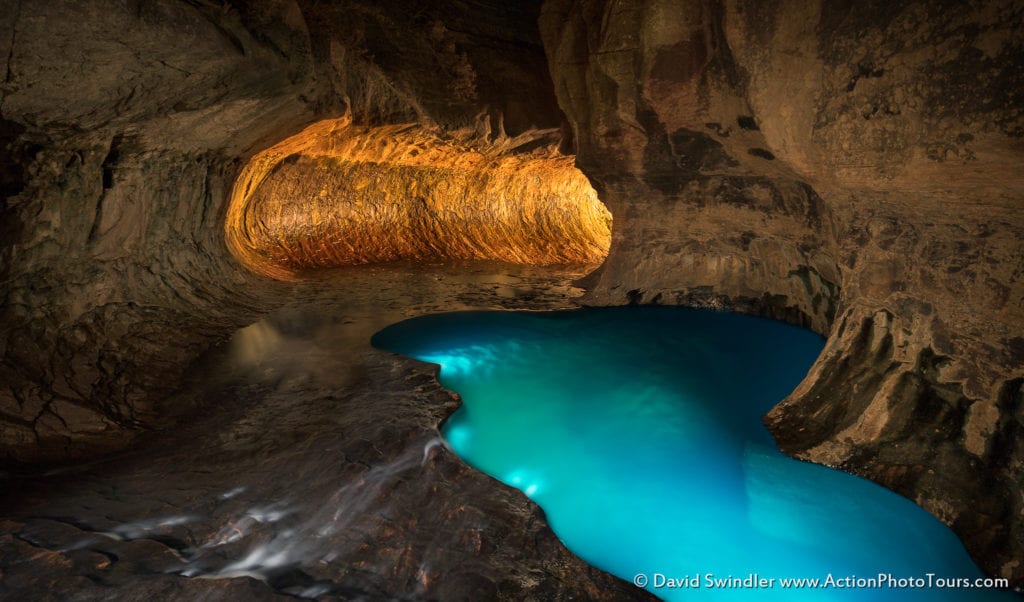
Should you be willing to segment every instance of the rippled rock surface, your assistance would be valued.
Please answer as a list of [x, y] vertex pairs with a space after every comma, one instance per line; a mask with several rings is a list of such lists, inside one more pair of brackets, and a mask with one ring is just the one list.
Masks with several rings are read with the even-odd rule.
[[321, 122], [255, 156], [243, 170], [235, 186], [226, 221], [226, 240], [233, 253], [252, 270], [288, 280], [309, 269], [403, 260], [482, 259], [524, 264], [598, 264], [605, 259], [610, 242], [612, 218], [585, 177], [573, 167], [573, 158], [558, 153], [558, 131], [529, 131], [512, 138], [485, 139], [466, 131], [444, 135], [412, 124], [371, 128], [352, 126], [350, 118]]

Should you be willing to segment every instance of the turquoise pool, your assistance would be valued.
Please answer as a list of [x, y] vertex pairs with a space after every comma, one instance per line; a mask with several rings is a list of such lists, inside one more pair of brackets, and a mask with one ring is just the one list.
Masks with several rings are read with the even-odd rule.
[[[962, 600], [1021, 599], [1013, 594], [991, 590], [936, 587], [942, 579], [976, 579], [983, 576], [950, 530], [915, 504], [866, 480], [781, 455], [761, 422], [761, 416], [798, 384], [823, 347], [823, 339], [814, 333], [770, 320], [736, 314], [675, 307], [623, 307], [554, 312], [461, 312], [414, 318], [385, 328], [372, 339], [376, 347], [441, 365], [440, 382], [461, 395], [464, 404], [442, 427], [450, 446], [471, 465], [524, 492], [543, 508], [553, 529], [570, 550], [588, 562], [669, 600]], [[782, 582], [786, 579], [821, 579], [819, 587]]]

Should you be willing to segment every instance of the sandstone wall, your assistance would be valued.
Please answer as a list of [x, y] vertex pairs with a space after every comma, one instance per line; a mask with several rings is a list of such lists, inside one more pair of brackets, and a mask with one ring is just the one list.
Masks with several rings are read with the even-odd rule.
[[277, 16], [220, 12], [215, 7], [174, 2], [24, 2], [4, 4], [0, 29], [9, 33], [7, 71], [0, 108], [8, 135], [3, 142], [18, 161], [4, 166], [11, 184], [5, 202], [3, 338], [0, 344], [0, 434], [8, 460], [61, 459], [87, 451], [121, 446], [142, 427], [155, 425], [161, 413], [156, 405], [199, 351], [231, 325], [242, 326], [258, 304], [251, 296], [253, 281], [224, 254], [219, 228], [224, 200], [238, 167], [237, 158], [266, 137], [281, 134], [309, 119], [314, 108], [299, 95], [316, 98], [308, 36], [295, 6]]
[[[0, 221], [0, 279], [4, 284], [0, 309], [0, 456], [9, 462], [58, 461], [125, 446], [134, 436], [182, 409], [160, 405], [201, 350], [251, 321], [280, 297], [280, 287], [242, 267], [226, 251], [223, 226], [231, 186], [247, 158], [320, 118], [347, 115], [357, 123], [416, 121], [440, 128], [473, 127], [490, 137], [536, 127], [558, 127], [559, 119], [535, 25], [537, 4], [501, 8], [503, 3], [454, 3], [411, 10], [365, 2], [324, 3], [269, 0], [224, 3], [201, 0], [19, 2], [0, 5], [0, 47], [7, 58], [0, 102], [0, 190], [4, 199]], [[529, 94], [534, 104], [498, 103], [512, 89]]]
[[493, 260], [532, 265], [600, 264], [607, 255], [612, 219], [586, 178], [573, 165], [573, 158], [558, 152], [559, 130], [529, 130], [517, 136], [483, 137], [471, 130], [441, 132], [410, 124], [359, 128], [344, 118], [320, 121], [252, 158], [240, 174], [234, 186], [225, 224], [228, 247], [241, 262], [257, 272], [288, 280], [300, 278], [305, 270], [392, 261]]
[[611, 253], [589, 296], [593, 303], [655, 302], [732, 307], [805, 324], [828, 336], [826, 349], [801, 386], [765, 418], [782, 449], [797, 456], [865, 475], [912, 498], [954, 528], [988, 572], [1024, 580], [1024, 461], [1021, 390], [1024, 374], [1024, 209], [1024, 180], [1018, 166], [1024, 156], [1022, 11], [1010, 1], [964, 7], [954, 3], [704, 2], [677, 0], [618, 2], [553, 0], [544, 4], [541, 27], [559, 100], [573, 127], [578, 162], [616, 218]]
[[277, 0], [254, 2], [21, 0], [0, 4], [0, 47], [7, 58], [0, 93], [0, 282], [0, 438], [7, 462], [62, 460], [117, 447], [181, 409], [161, 405], [199, 351], [265, 311], [280, 287], [241, 268], [228, 254], [222, 234], [229, 190], [245, 159], [319, 118], [350, 114], [358, 124], [417, 122], [442, 128], [472, 126], [490, 136], [560, 125], [550, 83], [571, 126], [577, 161], [615, 217], [611, 256], [590, 282], [592, 304], [674, 303], [732, 307], [801, 323], [829, 336], [826, 350], [803, 384], [767, 418], [784, 451], [868, 476], [911, 497], [953, 526], [986, 569], [1024, 583], [1024, 451], [1021, 447], [1024, 350], [1022, 174], [1022, 10], [1013, 3], [781, 1], [548, 0], [539, 16], [551, 79], [533, 27], [536, 4], [489, 1], [415, 5]]

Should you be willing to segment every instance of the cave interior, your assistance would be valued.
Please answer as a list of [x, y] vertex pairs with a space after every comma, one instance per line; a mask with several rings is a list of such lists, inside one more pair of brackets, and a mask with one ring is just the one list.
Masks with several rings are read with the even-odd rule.
[[0, 471], [0, 598], [39, 599], [648, 599], [649, 593], [587, 564], [566, 550], [530, 499], [469, 467], [440, 442], [438, 427], [460, 404], [437, 380], [436, 367], [375, 349], [372, 334], [406, 317], [464, 309], [564, 309], [584, 306], [677, 305], [743, 312], [799, 325], [825, 336], [825, 348], [799, 386], [764, 416], [764, 424], [785, 454], [868, 478], [912, 500], [951, 528], [984, 573], [1024, 588], [1024, 169], [1024, 5], [1014, 0], [940, 1], [757, 0], [386, 0], [10, 0], [0, 4], [0, 42], [7, 64], [0, 90]]

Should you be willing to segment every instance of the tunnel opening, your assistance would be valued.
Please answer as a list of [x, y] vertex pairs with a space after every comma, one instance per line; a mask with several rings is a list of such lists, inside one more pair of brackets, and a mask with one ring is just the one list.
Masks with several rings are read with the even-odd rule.
[[250, 270], [281, 280], [295, 280], [316, 269], [397, 261], [490, 260], [533, 265], [601, 265], [610, 247], [612, 217], [585, 176], [574, 165], [574, 157], [559, 153], [559, 130], [532, 130], [514, 137], [481, 135], [471, 130], [443, 132], [418, 125], [360, 126], [342, 118], [321, 121], [253, 156], [240, 173], [231, 194], [225, 225], [226, 242], [233, 255]]

